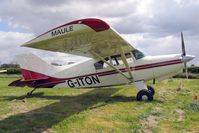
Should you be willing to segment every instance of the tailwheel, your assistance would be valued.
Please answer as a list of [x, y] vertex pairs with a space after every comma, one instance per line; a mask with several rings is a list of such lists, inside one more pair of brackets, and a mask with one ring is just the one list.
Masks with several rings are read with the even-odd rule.
[[140, 90], [137, 95], [136, 99], [138, 100], [136, 101], [153, 101], [153, 96], [149, 90], [143, 89], [144, 90]]
[[147, 85], [147, 88], [152, 95], [156, 94], [155, 93], [155, 89], [151, 86]]
[[32, 96], [32, 93], [38, 88], [34, 88], [33, 90], [27, 93], [27, 96], [30, 97]]
[[27, 94], [28, 97], [32, 96], [32, 94], [33, 93], [29, 92]]

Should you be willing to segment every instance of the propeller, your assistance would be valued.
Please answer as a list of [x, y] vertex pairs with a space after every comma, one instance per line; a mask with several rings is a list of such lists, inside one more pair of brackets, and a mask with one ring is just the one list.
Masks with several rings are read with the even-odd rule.
[[184, 41], [183, 32], [181, 32], [181, 38], [182, 50], [182, 56], [186, 56], [185, 46]]
[[[183, 32], [181, 32], [181, 39], [182, 53], [182, 58], [186, 57], [186, 53], [184, 41]], [[186, 60], [184, 63], [184, 67], [187, 80], [188, 78], [188, 74]]]

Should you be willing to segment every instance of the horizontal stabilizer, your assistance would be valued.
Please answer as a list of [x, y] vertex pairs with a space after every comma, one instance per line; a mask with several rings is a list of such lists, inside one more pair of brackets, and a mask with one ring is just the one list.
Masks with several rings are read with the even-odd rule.
[[17, 80], [16, 80], [10, 83], [8, 86], [15, 86], [22, 87], [26, 86], [26, 82], [24, 82], [20, 81], [23, 79], [19, 79]]

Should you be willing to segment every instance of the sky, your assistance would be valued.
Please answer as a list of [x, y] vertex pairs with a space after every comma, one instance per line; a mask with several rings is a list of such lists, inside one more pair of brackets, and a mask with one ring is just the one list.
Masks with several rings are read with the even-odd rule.
[[77, 56], [54, 52], [50, 52], [28, 48], [21, 47], [19, 46], [39, 35], [53, 28], [71, 21], [84, 18], [99, 18], [105, 21], [115, 29], [127, 40], [135, 47], [144, 51], [150, 55], [171, 54], [181, 53], [181, 44], [180, 33], [182, 30], [184, 34], [185, 44], [187, 54], [195, 55], [197, 57], [189, 63], [192, 64], [199, 65], [199, 9], [199, 0], [124, 0], [0, 0], [0, 64], [7, 63], [16, 63], [16, 55], [30, 52], [36, 54], [48, 62], [55, 62], [61, 64], [83, 60], [84, 58]]

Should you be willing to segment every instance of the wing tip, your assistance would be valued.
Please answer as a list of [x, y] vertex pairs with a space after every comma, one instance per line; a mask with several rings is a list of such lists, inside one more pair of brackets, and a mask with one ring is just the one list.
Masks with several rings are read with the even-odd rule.
[[100, 19], [96, 18], [85, 18], [87, 19], [78, 20], [83, 22], [81, 23], [84, 24], [90, 27], [96, 31], [97, 32], [103, 31], [109, 29], [110, 27], [106, 22]]

